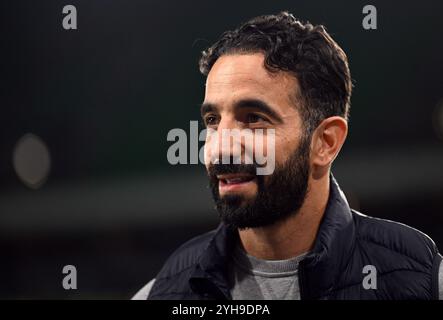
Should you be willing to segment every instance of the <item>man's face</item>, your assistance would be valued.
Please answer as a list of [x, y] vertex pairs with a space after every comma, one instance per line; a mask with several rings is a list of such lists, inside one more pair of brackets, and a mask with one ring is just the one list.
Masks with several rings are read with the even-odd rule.
[[[256, 175], [257, 163], [249, 164], [241, 164], [209, 163], [209, 158], [221, 159], [223, 155], [230, 156], [235, 148], [232, 144], [225, 145], [220, 141], [218, 150], [212, 150], [208, 147], [206, 165], [210, 181], [210, 185], [218, 212], [222, 220], [229, 225], [242, 229], [269, 225], [297, 212], [303, 203], [307, 191], [310, 168], [309, 158], [310, 140], [303, 135], [302, 121], [295, 105], [295, 94], [299, 89], [297, 79], [291, 74], [284, 72], [270, 73], [264, 66], [264, 56], [258, 53], [252, 54], [226, 55], [219, 58], [213, 66], [207, 77], [205, 99], [202, 108], [203, 121], [209, 129], [215, 130], [221, 140], [223, 130], [230, 129], [251, 129], [254, 136], [255, 129], [263, 129], [265, 142], [267, 129], [275, 129], [275, 169], [271, 175]], [[240, 146], [243, 157], [246, 149], [255, 149], [257, 144], [245, 145], [247, 140], [241, 140]], [[209, 146], [210, 138], [209, 134], [205, 145]], [[266, 154], [266, 143], [264, 143], [264, 151]]]

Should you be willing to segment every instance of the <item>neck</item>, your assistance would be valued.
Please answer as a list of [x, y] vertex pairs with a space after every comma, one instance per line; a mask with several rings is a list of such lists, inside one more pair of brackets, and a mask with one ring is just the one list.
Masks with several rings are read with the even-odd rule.
[[274, 260], [279, 260], [288, 259], [302, 254], [310, 250], [314, 243], [321, 220], [325, 210], [329, 195], [329, 174], [325, 174], [320, 177], [310, 177], [308, 184], [308, 193], [302, 206], [297, 213], [291, 215], [285, 219], [269, 226], [239, 230], [239, 236], [243, 247], [247, 253], [259, 259]]

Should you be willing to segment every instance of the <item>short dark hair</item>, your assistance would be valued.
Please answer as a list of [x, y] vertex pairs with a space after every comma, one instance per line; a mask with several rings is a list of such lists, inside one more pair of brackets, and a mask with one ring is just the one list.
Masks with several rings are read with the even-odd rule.
[[326, 31], [324, 26], [301, 22], [288, 12], [282, 12], [276, 15], [265, 15], [254, 18], [243, 24], [235, 30], [224, 32], [218, 41], [203, 52], [199, 63], [200, 71], [207, 76], [210, 70], [218, 58], [223, 55], [234, 54], [242, 54], [262, 52], [265, 57], [265, 66], [270, 72], [281, 71], [287, 71], [292, 73], [298, 80], [301, 90], [295, 96], [304, 105], [299, 110], [305, 125], [306, 132], [309, 136], [323, 119], [333, 116], [340, 116], [348, 120], [350, 105], [350, 99], [352, 88], [352, 82], [347, 58], [345, 53]]

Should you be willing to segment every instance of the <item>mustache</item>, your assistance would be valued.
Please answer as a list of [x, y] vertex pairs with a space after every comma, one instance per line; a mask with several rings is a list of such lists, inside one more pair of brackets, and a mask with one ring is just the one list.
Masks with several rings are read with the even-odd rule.
[[256, 175], [258, 165], [254, 164], [210, 164], [208, 168], [208, 175], [213, 179], [217, 179], [216, 177], [217, 175], [242, 173], [252, 175]]

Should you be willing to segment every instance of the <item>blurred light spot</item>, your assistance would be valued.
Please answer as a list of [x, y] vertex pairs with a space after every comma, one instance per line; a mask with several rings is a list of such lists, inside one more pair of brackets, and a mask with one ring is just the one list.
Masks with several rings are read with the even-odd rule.
[[27, 134], [19, 139], [15, 146], [13, 153], [13, 165], [17, 175], [26, 186], [33, 189], [37, 189], [43, 185], [46, 181], [50, 170], [50, 156], [48, 148], [42, 139], [33, 134]]
[[437, 104], [434, 111], [432, 120], [435, 132], [440, 139], [443, 139], [443, 99], [441, 99]]

